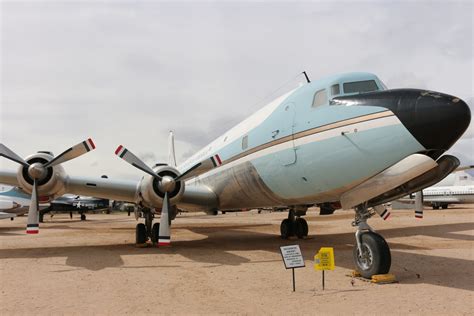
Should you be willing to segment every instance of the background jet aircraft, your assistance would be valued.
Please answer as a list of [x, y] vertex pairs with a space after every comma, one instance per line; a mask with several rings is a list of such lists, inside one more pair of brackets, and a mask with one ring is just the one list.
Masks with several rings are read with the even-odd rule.
[[[181, 164], [175, 165], [174, 146], [169, 146], [169, 161], [150, 167], [125, 147], [119, 145], [115, 154], [145, 174], [139, 182], [84, 178], [67, 176], [61, 163], [84, 154], [95, 147], [91, 140], [76, 145], [57, 157], [44, 153], [35, 154], [23, 159], [2, 144], [0, 155], [17, 162], [21, 165], [17, 172], [0, 171], [0, 182], [19, 186], [33, 195], [29, 212], [27, 232], [38, 232], [38, 196], [54, 196], [70, 193], [100, 197], [136, 203], [141, 206], [146, 221], [136, 225], [136, 243], [144, 243], [149, 238], [160, 245], [167, 245], [171, 242], [170, 225], [178, 208], [190, 211], [207, 211], [270, 207], [289, 207], [288, 217], [281, 222], [281, 238], [295, 236], [302, 238], [308, 234], [308, 226], [304, 218], [308, 206], [325, 202], [338, 203], [345, 209], [354, 208], [356, 214], [352, 225], [356, 227], [354, 254], [355, 265], [364, 277], [388, 272], [391, 264], [390, 250], [383, 237], [373, 231], [366, 221], [373, 215], [371, 208], [381, 215], [385, 212], [383, 204], [432, 185], [445, 177], [459, 166], [459, 160], [455, 156], [443, 155], [462, 135], [470, 123], [470, 111], [466, 103], [457, 97], [432, 91], [413, 89], [388, 90], [376, 75], [365, 73], [348, 73], [310, 82], [279, 97], [236, 126]], [[161, 208], [160, 222], [152, 225], [154, 208]]]
[[[438, 209], [440, 208], [447, 209], [449, 204], [467, 204], [474, 203], [474, 180], [468, 173], [460, 172], [456, 172], [437, 184], [422, 190], [423, 194], [423, 204], [426, 206], [430, 206], [434, 209]], [[416, 197], [412, 194], [399, 200], [401, 203], [414, 203]]]

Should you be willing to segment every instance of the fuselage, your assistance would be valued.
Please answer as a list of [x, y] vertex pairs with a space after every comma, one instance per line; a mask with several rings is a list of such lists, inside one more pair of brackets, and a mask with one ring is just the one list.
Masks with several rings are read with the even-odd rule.
[[424, 200], [426, 202], [443, 202], [451, 204], [474, 203], [474, 185], [468, 185], [464, 186], [431, 187], [423, 190]]
[[[183, 163], [178, 169], [185, 170], [203, 158], [217, 155], [222, 162], [221, 166], [187, 182], [185, 186], [206, 185], [217, 195], [220, 209], [229, 209], [261, 207], [299, 205], [338, 201], [343, 193], [414, 153], [429, 152], [439, 156], [438, 148], [431, 148], [425, 135], [409, 122], [401, 122], [400, 117], [407, 121], [402, 110], [387, 107], [383, 98], [403, 98], [415, 91], [399, 92], [388, 90], [375, 75], [366, 73], [350, 73], [312, 82], [289, 92], [278, 98], [220, 137]], [[380, 102], [366, 106], [356, 102], [365, 95], [381, 95]], [[332, 101], [352, 97], [355, 101]], [[434, 97], [420, 95], [421, 91], [416, 94], [421, 98]], [[442, 95], [447, 99], [451, 96]]]

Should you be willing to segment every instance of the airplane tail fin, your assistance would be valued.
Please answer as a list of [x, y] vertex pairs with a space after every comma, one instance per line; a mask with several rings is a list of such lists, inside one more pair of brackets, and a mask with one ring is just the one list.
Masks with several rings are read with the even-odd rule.
[[173, 166], [171, 167], [176, 167], [176, 160], [175, 153], [174, 138], [173, 131], [170, 131], [168, 141], [168, 165]]

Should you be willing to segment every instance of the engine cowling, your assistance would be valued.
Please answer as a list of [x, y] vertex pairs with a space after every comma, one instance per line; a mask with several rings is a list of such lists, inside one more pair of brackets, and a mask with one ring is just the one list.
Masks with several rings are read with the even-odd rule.
[[151, 176], [145, 176], [140, 184], [140, 189], [139, 193], [140, 199], [143, 205], [152, 208], [158, 208], [162, 206], [165, 193], [165, 186], [169, 184], [168, 193], [171, 205], [175, 205], [181, 198], [184, 192], [185, 185], [184, 181], [173, 181], [181, 174], [176, 168], [166, 165], [156, 165], [153, 169], [162, 179], [161, 181]]
[[[65, 191], [65, 184], [66, 174], [64, 169], [60, 164], [55, 166], [46, 168], [46, 172], [44, 176], [38, 180], [38, 195], [40, 196], [53, 198], [62, 195]], [[33, 180], [28, 171], [28, 167], [24, 166], [20, 166], [17, 173], [17, 178], [20, 188], [31, 195], [33, 188]], [[25, 158], [25, 161], [29, 164], [39, 163], [43, 165], [53, 159], [53, 155], [46, 152], [39, 152], [39, 153], [31, 155]]]

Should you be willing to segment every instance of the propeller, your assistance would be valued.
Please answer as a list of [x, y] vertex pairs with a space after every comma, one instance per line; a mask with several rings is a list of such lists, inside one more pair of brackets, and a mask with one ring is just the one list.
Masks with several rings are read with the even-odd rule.
[[[170, 204], [169, 194], [175, 189], [177, 182], [186, 180], [199, 175], [223, 164], [219, 155], [215, 155], [194, 165], [175, 178], [168, 175], [162, 176], [158, 175], [155, 171], [139, 158], [125, 147], [121, 145], [116, 149], [115, 154], [133, 166], [150, 175], [159, 181], [160, 188], [164, 194], [160, 220], [159, 237], [158, 246], [170, 245], [170, 224], [171, 224], [169, 212]], [[169, 144], [168, 153], [168, 162], [170, 166], [175, 167], [176, 163], [174, 145], [174, 136], [171, 130], [168, 139]]]
[[170, 220], [169, 213], [169, 199], [168, 192], [166, 192], [164, 197], [162, 209], [160, 219], [159, 233], [158, 240], [158, 246], [169, 246], [171, 242]]
[[419, 219], [422, 219], [423, 217], [423, 193], [422, 191], [418, 191], [415, 196], [415, 217]]
[[28, 168], [28, 174], [33, 180], [32, 194], [29, 208], [26, 232], [28, 234], [35, 234], [39, 233], [39, 217], [38, 182], [43, 179], [47, 174], [47, 169], [53, 167], [62, 163], [78, 157], [96, 148], [92, 140], [90, 138], [68, 149], [45, 164], [38, 162], [30, 164], [23, 159], [3, 144], [0, 144], [0, 155], [21, 165]]
[[[160, 221], [159, 235], [158, 246], [170, 245], [170, 231], [169, 208], [169, 197], [168, 193], [172, 191], [175, 187], [177, 181], [179, 181], [179, 177], [175, 179], [170, 176], [164, 176], [162, 177], [155, 173], [151, 167], [150, 167], [144, 162], [134, 154], [126, 148], [121, 145], [116, 149], [115, 154], [133, 166], [150, 175], [160, 181], [161, 189], [165, 192], [162, 207]], [[172, 152], [174, 155], [174, 150], [170, 149], [169, 151], [170, 157]], [[172, 135], [170, 132], [170, 141], [172, 141]]]

